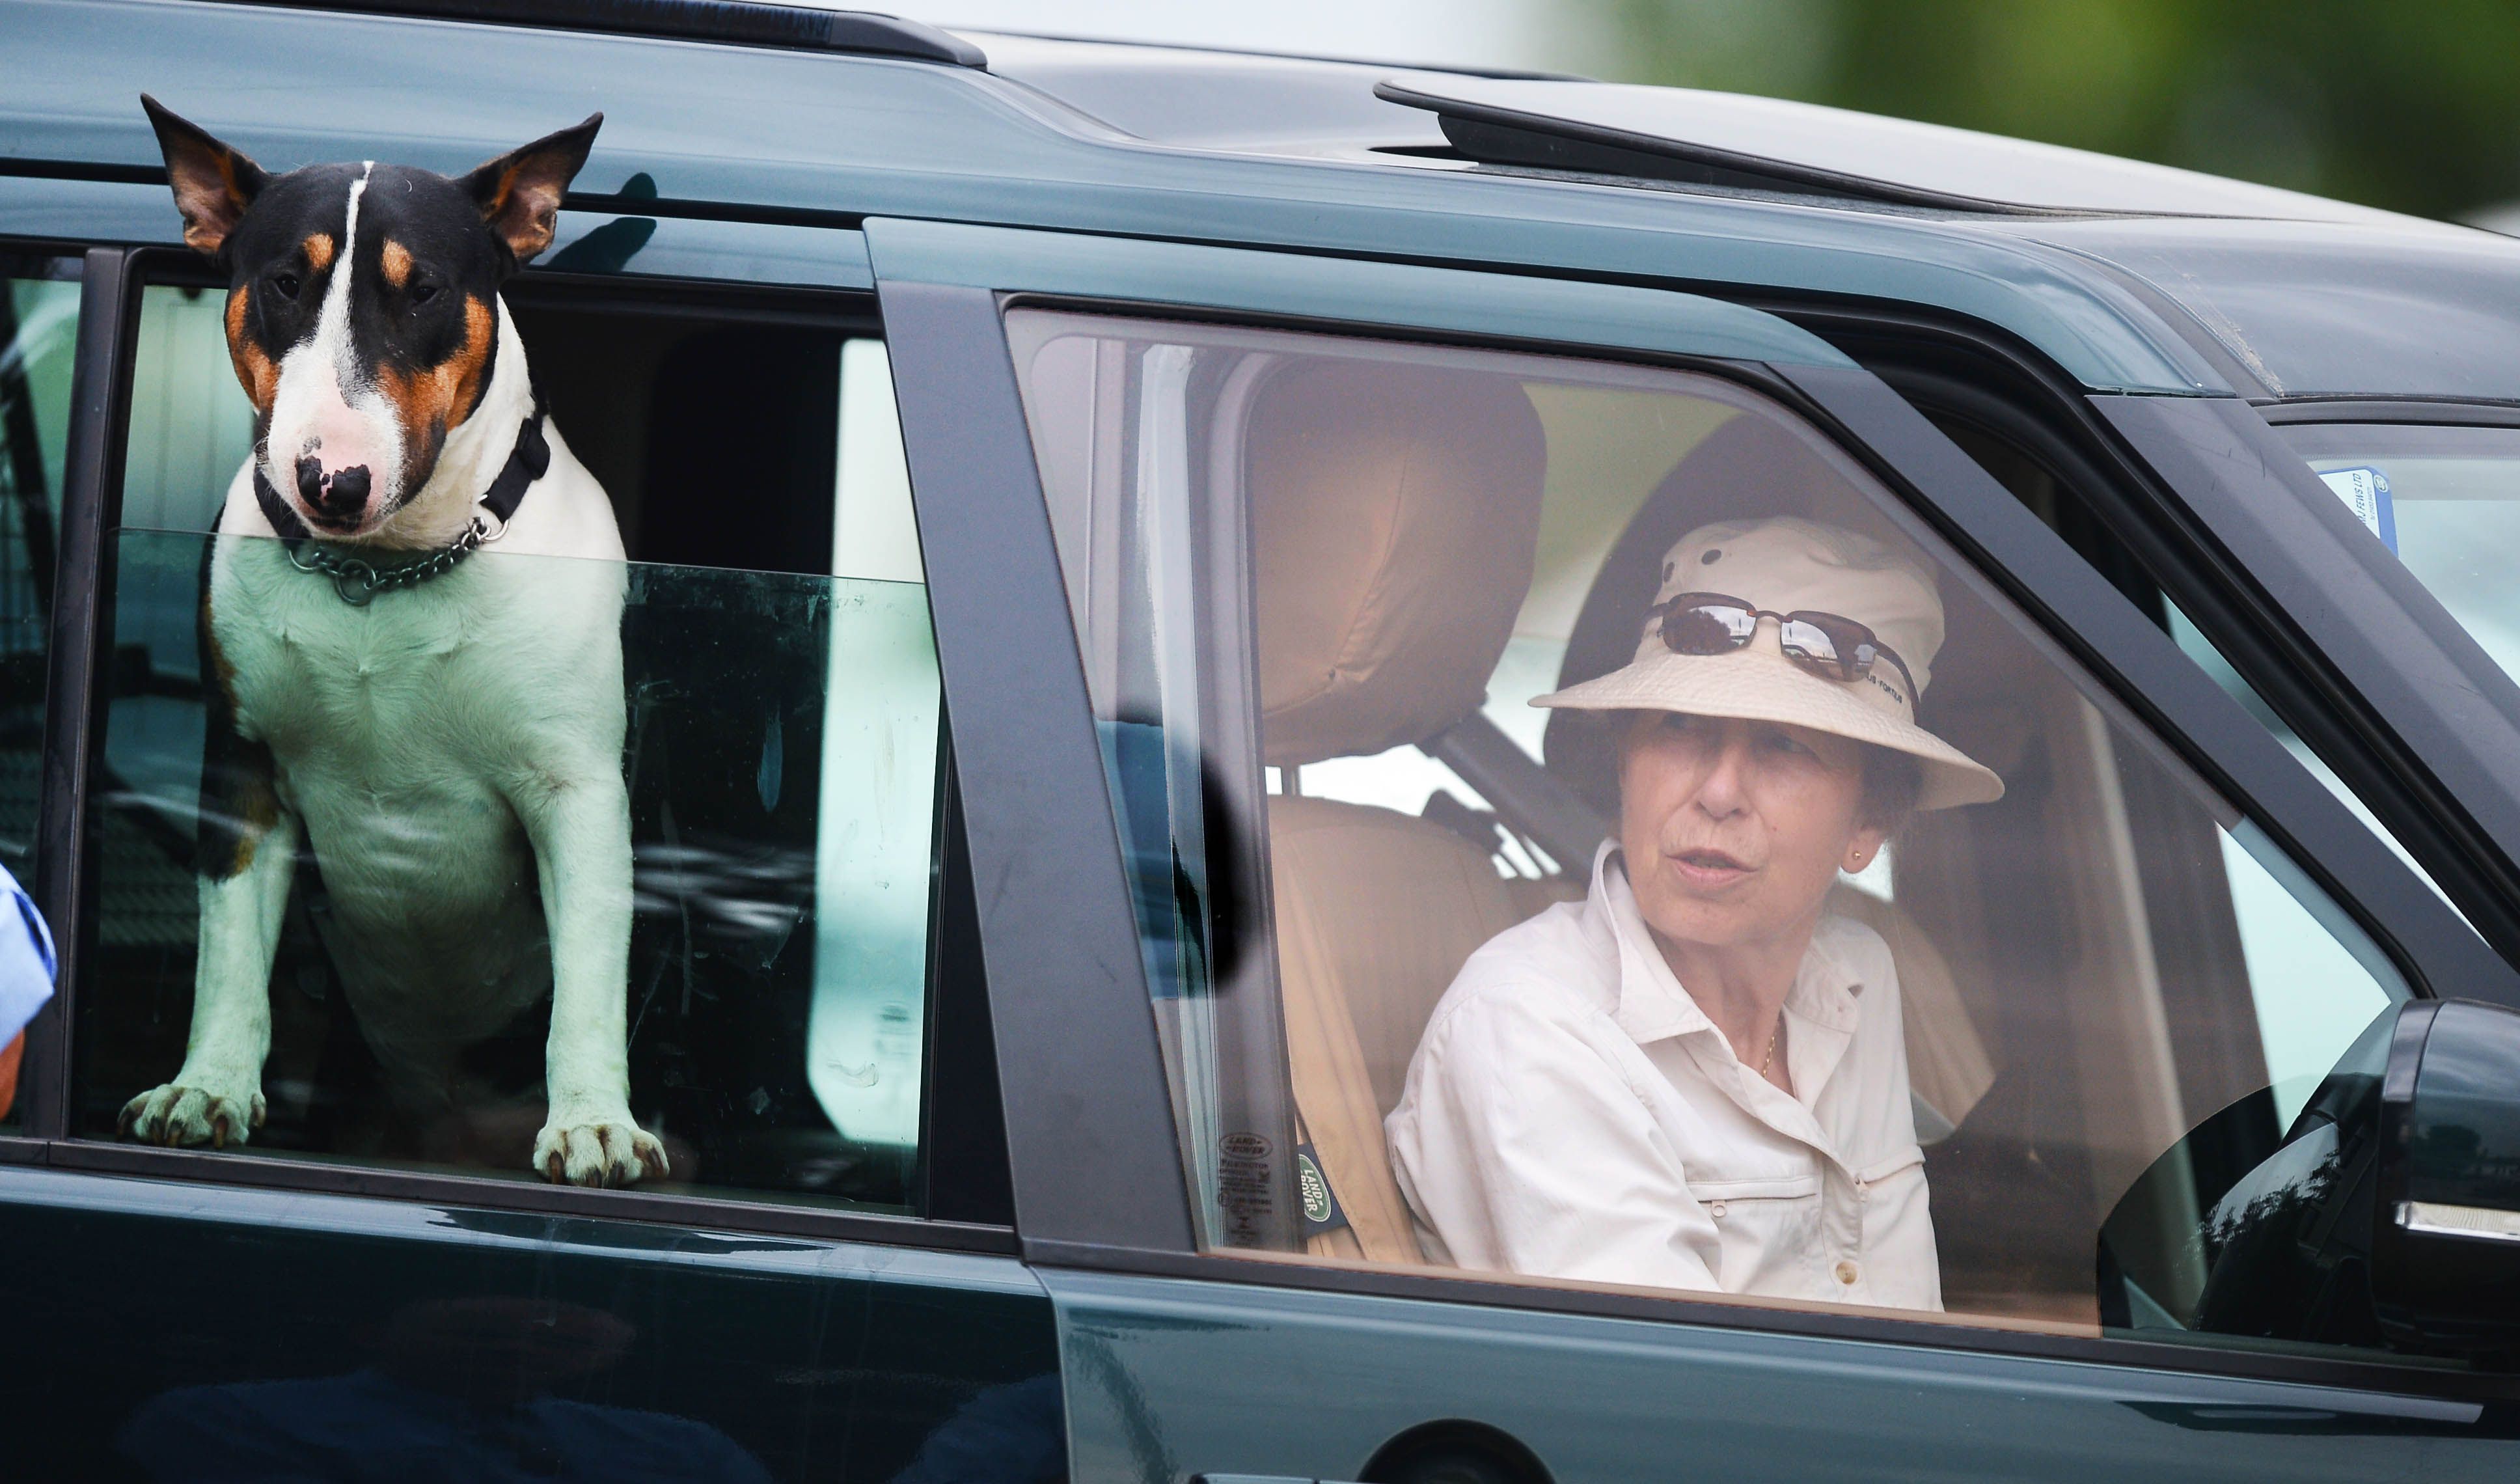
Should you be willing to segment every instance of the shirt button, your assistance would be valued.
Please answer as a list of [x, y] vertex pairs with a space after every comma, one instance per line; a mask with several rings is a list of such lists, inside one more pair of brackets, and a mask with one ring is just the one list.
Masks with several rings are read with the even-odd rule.
[[1853, 1261], [1841, 1260], [1834, 1267], [1834, 1276], [1841, 1284], [1851, 1285], [1857, 1282], [1860, 1273], [1857, 1266]]
[[1726, 1216], [1728, 1208], [1727, 1203], [1721, 1199], [1711, 1202], [1710, 1211], [1713, 1217], [1720, 1219]]

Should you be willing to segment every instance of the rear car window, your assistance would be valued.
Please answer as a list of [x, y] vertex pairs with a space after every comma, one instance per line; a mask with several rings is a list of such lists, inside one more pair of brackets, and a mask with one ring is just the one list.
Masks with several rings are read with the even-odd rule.
[[[573, 883], [481, 849], [482, 832], [449, 812], [450, 790], [398, 770], [389, 696], [316, 732], [374, 748], [357, 800], [338, 797], [344, 774], [279, 776], [278, 802], [297, 830], [269, 965], [211, 963], [202, 951], [210, 889], [196, 877], [201, 841], [218, 835], [219, 721], [237, 643], [330, 646], [328, 677], [403, 650], [470, 653], [466, 615], [485, 605], [618, 607], [618, 680], [598, 676], [598, 709], [619, 706], [617, 772], [629, 819], [627, 971], [613, 968], [632, 1114], [669, 1156], [671, 1175], [639, 1188], [912, 1213], [919, 1205], [932, 914], [946, 767], [934, 649], [885, 350], [869, 315], [727, 313], [673, 300], [591, 302], [525, 284], [510, 295], [554, 428], [608, 494], [629, 561], [523, 554], [490, 542], [428, 585], [353, 597], [310, 544], [212, 532], [256, 438], [221, 336], [222, 291], [177, 281], [144, 290], [120, 526], [112, 535], [113, 654], [91, 814], [95, 944], [75, 1028], [76, 1137], [133, 1138], [131, 1105], [185, 1066], [200, 987], [218, 975], [267, 976], [270, 1021], [262, 1123], [204, 1141], [227, 1153], [533, 1181], [552, 1024], [551, 897]], [[438, 879], [515, 871], [489, 910], [433, 924], [448, 944], [472, 935], [504, 945], [417, 1010], [411, 972], [381, 946], [371, 921], [384, 898], [426, 915]], [[204, 645], [205, 600], [222, 572], [274, 585], [221, 621], [225, 643]], [[355, 850], [325, 829], [347, 809], [361, 824]], [[496, 664], [550, 663], [527, 640]]]

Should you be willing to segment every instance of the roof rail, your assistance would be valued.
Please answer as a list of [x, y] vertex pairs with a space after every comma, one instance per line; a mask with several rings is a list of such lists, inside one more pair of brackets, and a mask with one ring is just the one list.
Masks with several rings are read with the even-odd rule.
[[596, 32], [729, 42], [798, 50], [895, 57], [985, 69], [986, 54], [969, 42], [924, 22], [868, 12], [823, 10], [746, 0], [250, 0], [292, 8], [512, 24]]
[[1609, 176], [1847, 199], [1854, 201], [1969, 212], [2038, 210], [1709, 146], [1685, 139], [1604, 127], [1579, 120], [1441, 96], [1387, 79], [1373, 89], [1382, 101], [1434, 112], [1446, 139], [1464, 157], [1482, 163], [1564, 170]]
[[2408, 220], [2362, 206], [2152, 163], [2040, 143], [1783, 100], [1699, 90], [1593, 83], [1531, 82], [1423, 74], [1379, 82], [1373, 93], [1383, 101], [1433, 112], [1445, 136], [1462, 157], [1488, 163], [1799, 195], [1940, 211], [2013, 216], [2202, 216], [2381, 224]]

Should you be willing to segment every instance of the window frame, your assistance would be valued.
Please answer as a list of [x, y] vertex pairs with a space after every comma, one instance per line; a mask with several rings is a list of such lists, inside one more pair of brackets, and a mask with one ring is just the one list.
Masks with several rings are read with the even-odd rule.
[[[995, 1255], [1017, 1253], [1011, 1207], [986, 1172], [939, 1183], [924, 1143], [913, 1184], [923, 1207], [944, 1188], [961, 1216], [906, 1215], [788, 1203], [770, 1191], [750, 1198], [573, 1187], [237, 1151], [153, 1147], [73, 1136], [71, 1032], [95, 927], [96, 864], [85, 840], [92, 770], [103, 744], [109, 653], [101, 643], [110, 612], [112, 535], [117, 527], [144, 286], [202, 278], [206, 266], [182, 247], [86, 247], [64, 478], [57, 597], [53, 612], [35, 897], [58, 940], [60, 968], [57, 992], [27, 1032], [19, 1130], [0, 1137], [0, 1161], [97, 1175], [348, 1195], [411, 1202]], [[643, 275], [535, 272], [521, 282], [522, 296], [582, 306], [672, 315], [703, 306], [713, 316], [888, 331], [868, 288], [772, 285]], [[940, 729], [938, 830], [930, 876], [928, 1066], [920, 1111], [922, 1140], [936, 1123], [938, 1006], [948, 993], [968, 1002], [979, 966], [947, 950], [937, 926], [955, 917], [949, 893], [971, 890], [970, 859], [960, 824], [950, 725]], [[984, 1160], [990, 1120], [964, 1118], [956, 1147]], [[722, 223], [718, 241], [740, 244], [747, 223]], [[960, 1079], [978, 1075], [967, 1055], [954, 1059]]]
[[106, 502], [121, 483], [122, 442], [115, 434], [127, 412], [127, 377], [121, 374], [137, 330], [134, 265], [140, 249], [92, 247], [84, 250], [57, 546], [56, 584], [48, 652], [44, 751], [31, 897], [53, 930], [57, 954], [56, 993], [28, 1027], [22, 1066], [20, 1134], [0, 1142], [0, 1161], [43, 1163], [69, 1108], [68, 1044], [82, 944], [80, 928], [85, 853], [82, 823], [97, 701], [93, 682], [98, 647]]
[[[2049, 471], [2072, 483], [2098, 521], [2439, 882], [2481, 934], [2508, 960], [2520, 964], [2520, 891], [2507, 862], [2463, 810], [2440, 807], [2468, 796], [2443, 787], [2425, 758], [2445, 742], [2422, 708], [2384, 704], [2361, 692], [2270, 590], [2294, 578], [2294, 560], [2262, 542], [2251, 564], [2234, 560], [2203, 517], [2232, 501], [2185, 460], [2148, 459], [2126, 426], [2144, 403], [2218, 401], [2228, 417], [2242, 421], [2226, 398], [2167, 399], [2090, 394], [2038, 350], [1998, 330], [1922, 308], [1754, 300], [1838, 345], [1900, 391], [1971, 421], [1990, 410], [2032, 424], [2079, 468]], [[2250, 404], [2266, 425], [2340, 421], [2520, 424], [2520, 409], [2491, 405], [2321, 398]], [[2288, 488], [2244, 491], [2242, 503], [2261, 526], [2335, 526], [2295, 505], [2310, 492], [2292, 480]], [[2451, 619], [2414, 603], [2406, 613], [2453, 659], [2472, 642]], [[2254, 459], [2271, 456], [2266, 441], [2250, 436]], [[2312, 612], [2306, 619], [2334, 624], [2335, 617]]]
[[2038, 620], [2046, 633], [2087, 667], [2171, 749], [2260, 827], [2376, 941], [2421, 999], [2452, 994], [2520, 1007], [2520, 973], [2492, 949], [2122, 594], [1903, 398], [1869, 372], [1837, 373], [1781, 367], [1778, 374], [1808, 395], [1824, 427], [1860, 458], [1868, 457], [1887, 484]]
[[[2167, 398], [2094, 396], [2085, 399], [2106, 426], [2178, 494], [2160, 517], [2185, 526], [2183, 545], [2217, 563], [2217, 577], [2258, 622], [2258, 646], [2279, 652], [2287, 682], [2269, 697], [2280, 706], [2287, 689], [2321, 737], [2295, 721], [2343, 778], [2383, 815], [2503, 955], [2520, 962], [2520, 855], [2504, 842], [2520, 837], [2520, 688], [2422, 583], [2363, 528], [2273, 429], [2262, 410], [2236, 397]], [[2460, 994], [2514, 1003], [2462, 985]]]
[[[917, 262], [890, 263], [877, 240], [877, 281], [889, 324], [920, 326], [918, 371], [896, 350], [908, 452], [921, 488], [941, 498], [920, 509], [930, 561], [1018, 560], [1028, 568], [1008, 601], [1058, 617], [1053, 643], [1031, 634], [1021, 646], [1058, 707], [1026, 712], [1025, 728], [1054, 757], [996, 763], [1043, 811], [1029, 820], [1006, 819], [984, 851], [975, 798], [974, 871], [1000, 887], [982, 908], [990, 957], [1040, 950], [1038, 989], [1068, 992], [1056, 1011], [1015, 1005], [1012, 975], [991, 975], [1001, 1024], [1059, 1025], [1063, 1044], [1001, 1055], [1024, 1257], [1039, 1266], [1678, 1323], [2443, 1396], [2498, 1396], [2495, 1377], [2426, 1372], [2382, 1358], [2270, 1353], [2127, 1337], [2060, 1334], [1958, 1317], [1931, 1321], [1639, 1292], [1556, 1287], [1496, 1275], [1447, 1276], [1195, 1250], [1190, 1238], [1188, 1198], [1085, 690], [1003, 316], [1015, 305], [1626, 362], [1717, 375], [1785, 404], [1882, 478], [1909, 511], [1950, 540], [2172, 750], [2272, 835], [2373, 936], [2421, 998], [2445, 984], [2520, 1004], [2520, 977], [2125, 597], [1875, 375], [1853, 366], [1784, 365], [1676, 354], [1590, 341], [1479, 335], [1449, 326], [1264, 308], [1247, 285], [1162, 303], [1056, 287], [1073, 275], [1053, 269], [1043, 290], [1027, 290], [1021, 262], [922, 274]], [[951, 699], [966, 649], [1002, 639], [939, 605], [939, 639]], [[1014, 527], [987, 534], [926, 524], [931, 510], [974, 521], [988, 512]], [[1043, 871], [1037, 857], [1056, 843], [1091, 870]], [[1530, 278], [1484, 268], [1456, 274], [1466, 284], [1531, 284]], [[1313, 257], [1309, 273], [1327, 280], [1355, 265]], [[1054, 943], [1053, 922], [1078, 941]]]

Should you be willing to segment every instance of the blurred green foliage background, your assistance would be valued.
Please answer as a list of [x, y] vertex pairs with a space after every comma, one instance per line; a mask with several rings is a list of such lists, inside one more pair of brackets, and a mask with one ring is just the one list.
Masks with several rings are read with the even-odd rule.
[[1591, 8], [1562, 40], [1585, 69], [1606, 79], [1704, 87], [1803, 100], [2047, 141], [2169, 163], [2435, 217], [2467, 217], [2520, 201], [2520, 4], [2505, 0], [1555, 0]]

